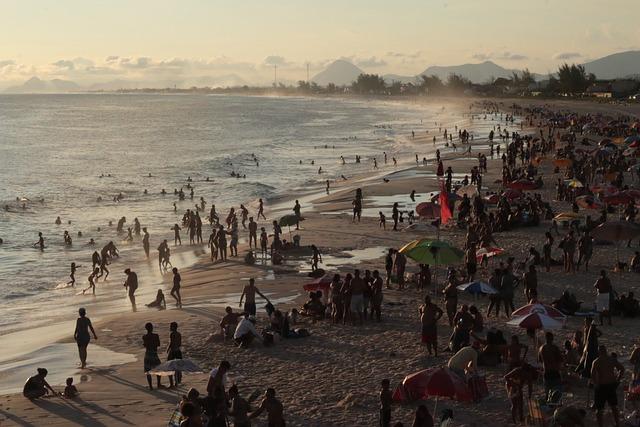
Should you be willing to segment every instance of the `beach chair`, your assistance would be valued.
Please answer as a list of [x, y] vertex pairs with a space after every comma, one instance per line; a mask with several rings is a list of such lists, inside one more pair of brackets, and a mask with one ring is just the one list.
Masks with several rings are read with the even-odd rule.
[[535, 399], [528, 399], [528, 409], [529, 413], [526, 421], [526, 425], [530, 426], [543, 427], [547, 427], [548, 423], [548, 420], [545, 414], [542, 410], [539, 400]]

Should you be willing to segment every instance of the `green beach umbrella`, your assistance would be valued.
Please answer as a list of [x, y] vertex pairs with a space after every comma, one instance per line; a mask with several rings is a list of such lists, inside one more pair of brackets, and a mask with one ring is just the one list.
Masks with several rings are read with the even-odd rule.
[[459, 249], [452, 246], [446, 241], [427, 239], [419, 239], [410, 242], [400, 249], [399, 251], [415, 261], [422, 264], [436, 265], [439, 264], [452, 264], [459, 263], [464, 257], [464, 253]]

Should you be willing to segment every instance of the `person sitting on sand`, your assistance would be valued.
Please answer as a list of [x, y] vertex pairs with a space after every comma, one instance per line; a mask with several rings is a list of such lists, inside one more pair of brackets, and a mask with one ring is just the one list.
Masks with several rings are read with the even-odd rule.
[[240, 314], [238, 313], [234, 313], [232, 308], [228, 305], [225, 309], [226, 314], [222, 319], [220, 323], [221, 334], [224, 340], [231, 339], [237, 327]]
[[23, 396], [29, 399], [36, 399], [44, 396], [49, 394], [49, 390], [53, 395], [57, 395], [57, 392], [49, 385], [45, 379], [48, 373], [47, 369], [43, 368], [37, 368], [37, 374], [31, 377], [29, 377], [24, 386], [23, 391]]
[[258, 409], [249, 415], [250, 419], [256, 418], [266, 410], [268, 418], [268, 425], [271, 427], [285, 427], [284, 413], [284, 408], [281, 402], [276, 397], [276, 391], [272, 388], [268, 388], [265, 393], [265, 396]]
[[239, 427], [250, 427], [251, 423], [249, 419], [250, 406], [246, 399], [242, 398], [239, 393], [238, 386], [235, 384], [229, 388], [228, 393], [230, 404], [228, 414], [233, 418], [234, 426]]
[[78, 397], [79, 393], [77, 389], [73, 383], [73, 379], [74, 378], [70, 377], [66, 379], [66, 386], [62, 395], [66, 398], [73, 398]]
[[255, 337], [260, 341], [262, 341], [262, 336], [258, 332], [255, 327], [254, 322], [251, 321], [248, 314], [245, 314], [245, 318], [241, 319], [237, 326], [233, 336], [235, 343], [241, 348], [247, 348]]
[[147, 304], [146, 306], [150, 308], [166, 309], [166, 301], [162, 289], [158, 289], [157, 293], [156, 298], [153, 302]]

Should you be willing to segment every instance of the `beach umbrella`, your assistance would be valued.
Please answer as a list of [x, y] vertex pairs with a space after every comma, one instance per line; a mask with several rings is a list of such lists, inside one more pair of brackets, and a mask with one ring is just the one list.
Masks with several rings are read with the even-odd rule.
[[440, 207], [438, 204], [431, 202], [422, 202], [417, 205], [415, 209], [416, 212], [419, 216], [427, 218], [440, 218]]
[[446, 241], [427, 239], [419, 239], [411, 242], [402, 247], [399, 251], [420, 264], [428, 264], [432, 265], [439, 264], [455, 264], [460, 262], [464, 258], [464, 253], [459, 249], [451, 245]]
[[395, 402], [402, 403], [418, 400], [424, 400], [430, 397], [436, 397], [434, 412], [436, 411], [438, 399], [442, 397], [453, 399], [462, 402], [471, 402], [473, 398], [472, 394], [464, 379], [457, 375], [447, 367], [432, 367], [406, 376], [402, 382], [395, 390], [392, 397]]
[[[450, 202], [454, 202], [460, 199], [461, 197], [456, 194], [457, 193], [451, 192], [449, 193], [448, 194], [448, 198]], [[439, 200], [440, 191], [436, 191], [438, 192], [432, 192], [435, 193], [431, 198], [430, 200], [431, 202], [435, 202]]]
[[568, 187], [571, 188], [580, 188], [584, 187], [583, 183], [578, 180], [574, 178], [566, 181]]
[[490, 204], [496, 204], [499, 202], [500, 196], [496, 194], [490, 194], [492, 195], [484, 196], [483, 199], [484, 201]]
[[511, 189], [525, 191], [530, 190], [534, 190], [537, 188], [537, 184], [535, 182], [528, 180], [524, 179], [520, 179], [520, 180], [513, 181], [507, 184], [507, 187]]
[[627, 147], [632, 148], [636, 148], [640, 147], [640, 141], [637, 140], [633, 142]]
[[636, 143], [640, 141], [640, 135], [637, 134], [626, 137], [624, 140], [624, 143], [629, 144], [631, 144]]
[[329, 289], [332, 282], [332, 276], [328, 275], [325, 275], [312, 281], [302, 286], [304, 290], [310, 292], [314, 292], [319, 290], [323, 292], [323, 294]]
[[610, 205], [625, 205], [629, 203], [634, 201], [634, 198], [627, 194], [623, 192], [617, 192], [619, 193], [612, 194], [604, 197], [603, 200], [605, 204]]
[[410, 242], [398, 250], [402, 253], [420, 264], [434, 265], [434, 293], [437, 293], [437, 268], [439, 264], [458, 264], [464, 257], [464, 253], [459, 249], [452, 246], [446, 241], [427, 239], [419, 239]]
[[174, 375], [176, 371], [191, 373], [202, 373], [203, 371], [196, 363], [189, 359], [174, 359], [165, 362], [157, 366], [148, 372], [149, 374], [161, 376], [169, 376]]
[[600, 194], [612, 194], [617, 192], [618, 190], [615, 186], [605, 183], [601, 183], [603, 184], [598, 184], [592, 187], [591, 190], [593, 193]]
[[584, 209], [600, 209], [604, 206], [601, 201], [590, 195], [585, 195], [583, 196], [576, 197], [575, 201], [578, 206]]
[[456, 192], [457, 196], [463, 197], [465, 194], [470, 198], [478, 194], [478, 191], [477, 186], [473, 185], [469, 185], [459, 188]]
[[523, 194], [519, 190], [513, 189], [507, 189], [501, 194], [504, 196], [508, 199], [510, 200], [514, 200], [520, 198]]
[[476, 252], [476, 256], [477, 262], [481, 262], [484, 257], [490, 258], [496, 256], [502, 255], [504, 253], [504, 249], [496, 247], [485, 247], [478, 249]]
[[534, 312], [527, 315], [514, 318], [506, 323], [508, 326], [517, 327], [529, 330], [536, 330], [540, 329], [547, 330], [555, 330], [563, 328], [563, 322], [555, 318], [549, 316], [543, 313]]
[[636, 155], [638, 152], [638, 147], [630, 147], [623, 151], [623, 155], [628, 157]]
[[582, 214], [566, 211], [568, 212], [563, 212], [557, 215], [552, 219], [555, 221], [571, 221], [579, 219], [580, 219], [584, 216]]
[[298, 216], [294, 214], [291, 214], [281, 217], [278, 223], [281, 226], [286, 226], [291, 227], [289, 226], [295, 225], [300, 221], [302, 221], [305, 219], [301, 217], [299, 219]]
[[561, 320], [567, 318], [561, 311], [550, 305], [537, 302], [533, 302], [519, 308], [512, 312], [511, 317], [513, 318], [526, 316], [533, 313], [541, 313], [553, 318]]
[[474, 295], [485, 294], [498, 294], [499, 292], [489, 284], [483, 281], [475, 281], [459, 285], [457, 287], [458, 290], [465, 291], [469, 293]]

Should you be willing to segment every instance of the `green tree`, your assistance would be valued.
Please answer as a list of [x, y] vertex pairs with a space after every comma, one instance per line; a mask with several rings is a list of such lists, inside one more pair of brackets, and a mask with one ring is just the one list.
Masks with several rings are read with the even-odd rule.
[[427, 76], [425, 75], [421, 75], [421, 80], [419, 86], [421, 92], [427, 94], [435, 94], [442, 93], [444, 89], [444, 85], [441, 79], [436, 75]]
[[467, 79], [457, 74], [450, 74], [447, 79], [447, 83], [446, 85], [449, 90], [456, 92], [461, 92], [470, 87], [472, 83]]
[[383, 78], [376, 74], [366, 74], [364, 73], [359, 75], [356, 81], [352, 84], [352, 88], [355, 93], [366, 94], [376, 94], [385, 93], [386, 85]]
[[592, 74], [587, 74], [583, 65], [578, 65], [574, 64], [570, 65], [566, 63], [559, 67], [558, 74], [558, 86], [561, 91], [572, 94], [584, 92], [588, 86], [596, 79]]

